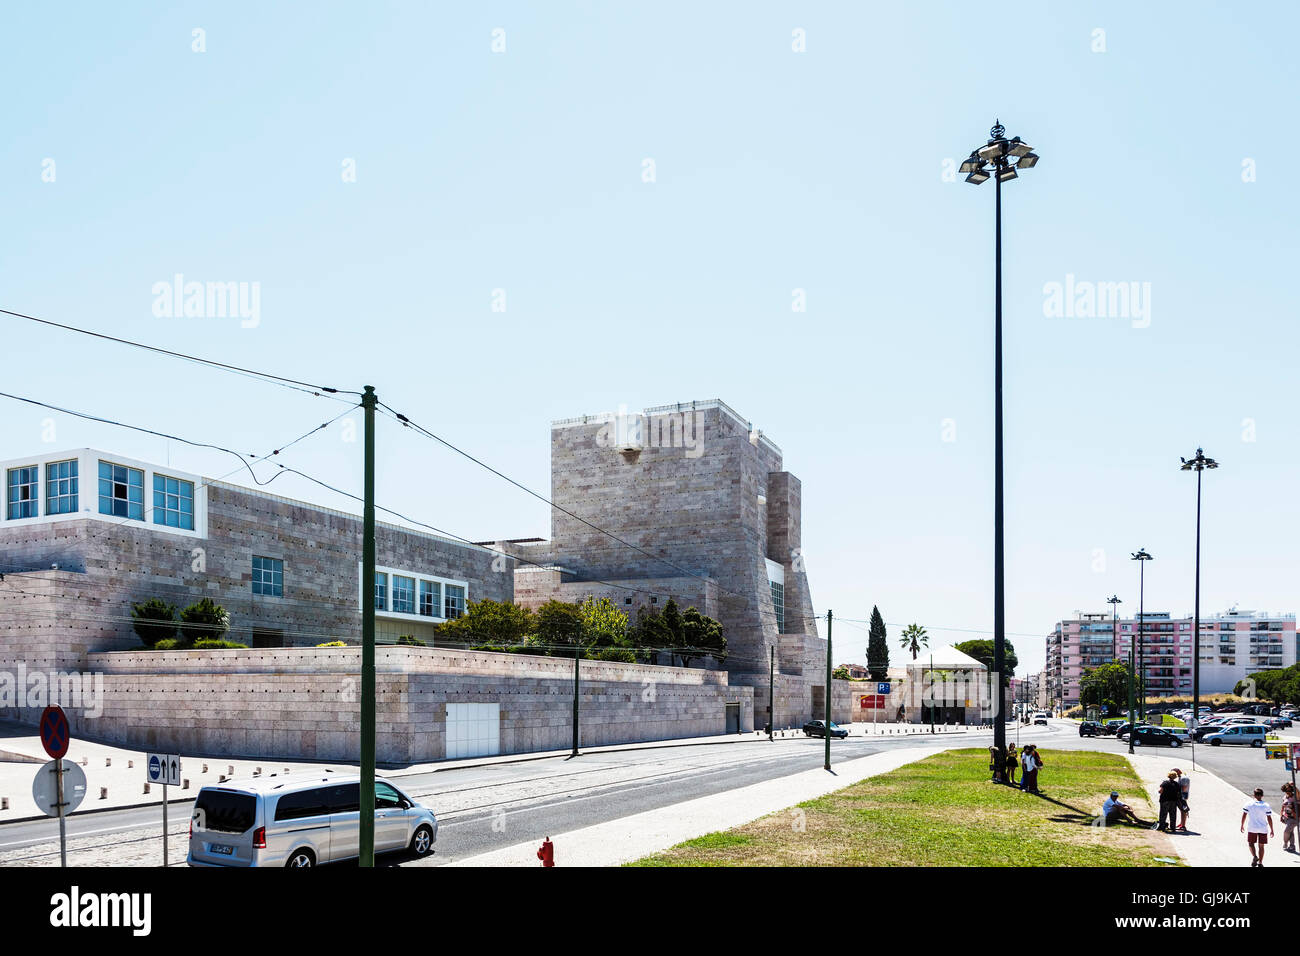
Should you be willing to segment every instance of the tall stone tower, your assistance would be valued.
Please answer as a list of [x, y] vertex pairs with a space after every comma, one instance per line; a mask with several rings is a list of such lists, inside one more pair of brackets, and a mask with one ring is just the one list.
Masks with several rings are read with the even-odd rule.
[[515, 570], [515, 600], [532, 608], [552, 598], [578, 602], [588, 595], [610, 598], [634, 619], [640, 606], [657, 611], [671, 595], [683, 609], [691, 605], [722, 622], [730, 651], [725, 665], [733, 684], [753, 686], [755, 727], [767, 722], [769, 659], [775, 661], [775, 725], [781, 729], [824, 714], [825, 641], [819, 637], [801, 547], [801, 483], [783, 468], [781, 449], [722, 401], [710, 400], [649, 408], [639, 413], [600, 414], [552, 423], [552, 526], [550, 542], [510, 545], [510, 551], [545, 568], [521, 564]]

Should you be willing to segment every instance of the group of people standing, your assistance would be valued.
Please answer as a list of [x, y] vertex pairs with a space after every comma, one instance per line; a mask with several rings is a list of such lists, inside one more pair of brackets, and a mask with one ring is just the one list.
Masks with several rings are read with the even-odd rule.
[[[1190, 812], [1189, 801], [1191, 779], [1179, 768], [1175, 768], [1168, 772], [1166, 779], [1159, 786], [1158, 795], [1160, 810], [1159, 820], [1153, 829], [1171, 833], [1187, 831], [1187, 820]], [[1175, 819], [1180, 813], [1182, 819], [1175, 825]]]
[[[1263, 800], [1264, 792], [1262, 788], [1256, 788], [1253, 795], [1255, 799], [1243, 805], [1240, 829], [1247, 837], [1252, 867], [1263, 867], [1266, 843], [1274, 833], [1271, 807]], [[1280, 817], [1284, 826], [1283, 839], [1283, 851], [1297, 852], [1296, 833], [1299, 820], [1296, 786], [1287, 781], [1280, 787], [1283, 795]]]
[[[1009, 744], [1003, 760], [999, 760], [996, 747], [990, 746], [990, 769], [993, 773], [995, 781], [1018, 787], [1026, 792], [1037, 794], [1041, 793], [1038, 787], [1038, 774], [1044, 763], [1034, 744], [1025, 744], [1018, 754], [1015, 744]], [[1016, 777], [1018, 769], [1021, 773], [1021, 782], [1017, 783]]]

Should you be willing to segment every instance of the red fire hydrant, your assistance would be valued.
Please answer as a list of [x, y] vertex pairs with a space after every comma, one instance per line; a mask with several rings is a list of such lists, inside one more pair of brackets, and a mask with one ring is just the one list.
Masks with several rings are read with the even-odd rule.
[[537, 857], [541, 860], [544, 867], [554, 867], [554, 849], [551, 840], [547, 837], [537, 852]]

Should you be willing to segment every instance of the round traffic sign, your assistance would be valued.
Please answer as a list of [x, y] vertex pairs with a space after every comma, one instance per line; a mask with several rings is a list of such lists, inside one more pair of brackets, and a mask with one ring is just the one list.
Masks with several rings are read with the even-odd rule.
[[70, 731], [68, 719], [62, 709], [57, 706], [48, 706], [43, 711], [39, 722], [41, 740], [44, 748], [50, 757], [58, 759], [66, 755], [70, 740]]
[[[33, 783], [32, 794], [36, 804], [47, 816], [59, 816], [57, 770], [60, 760], [52, 760], [43, 765], [39, 770]], [[73, 812], [84, 799], [87, 788], [87, 781], [83, 770], [76, 763], [63, 763], [64, 815]]]

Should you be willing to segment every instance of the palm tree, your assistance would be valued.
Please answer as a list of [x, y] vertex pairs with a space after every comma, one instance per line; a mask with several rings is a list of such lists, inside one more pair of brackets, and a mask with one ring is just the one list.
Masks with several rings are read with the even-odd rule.
[[901, 634], [900, 642], [904, 650], [910, 651], [913, 659], [915, 661], [922, 647], [928, 647], [928, 636], [924, 628], [914, 623], [907, 626]]

